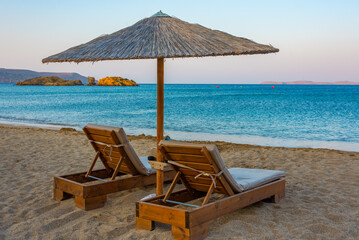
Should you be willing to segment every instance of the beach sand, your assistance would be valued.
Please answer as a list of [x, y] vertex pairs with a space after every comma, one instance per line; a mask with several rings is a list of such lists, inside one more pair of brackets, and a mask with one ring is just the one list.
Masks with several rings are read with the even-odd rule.
[[[105, 207], [90, 211], [83, 211], [75, 207], [74, 199], [57, 202], [52, 199], [53, 185], [53, 176], [87, 170], [95, 154], [83, 133], [74, 131], [45, 130], [27, 127], [19, 127], [0, 125], [0, 239], [172, 239], [170, 225], [156, 224], [157, 228], [153, 231], [135, 231], [135, 202], [147, 195], [155, 192], [155, 186], [141, 187], [108, 195], [108, 199]], [[321, 149], [265, 147], [216, 142], [222, 156], [228, 167], [239, 167], [283, 170], [287, 172], [286, 197], [276, 204], [261, 202], [211, 221], [208, 239], [359, 239], [359, 153]], [[147, 155], [150, 148], [155, 147], [155, 138], [147, 136], [129, 136], [130, 141], [139, 155]]]

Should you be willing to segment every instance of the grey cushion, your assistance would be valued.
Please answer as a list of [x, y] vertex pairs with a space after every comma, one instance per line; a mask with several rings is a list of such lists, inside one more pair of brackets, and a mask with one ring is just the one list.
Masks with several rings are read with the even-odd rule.
[[242, 192], [281, 178], [285, 176], [285, 172], [281, 171], [270, 170], [258, 169], [234, 168], [227, 169], [215, 144], [196, 144], [180, 142], [170, 141], [161, 141], [160, 145], [161, 144], [169, 146], [174, 145], [189, 146], [201, 148], [205, 146], [211, 155], [213, 160], [217, 165], [220, 171], [224, 170], [222, 174], [227, 181], [235, 193]]
[[228, 170], [231, 175], [234, 179], [237, 185], [242, 189], [244, 189], [244, 191], [252, 189], [260, 186], [275, 180], [285, 177], [285, 172], [283, 171], [271, 170], [259, 169], [237, 168], [230, 168]]
[[129, 141], [125, 132], [122, 128], [92, 124], [87, 124], [87, 127], [91, 128], [95, 128], [104, 130], [115, 131], [116, 134], [120, 142], [120, 143], [124, 145], [124, 149], [128, 157], [133, 164], [137, 171], [141, 174], [145, 175], [149, 175], [155, 172], [156, 170], [151, 168], [149, 163], [148, 162], [148, 156], [139, 158]]
[[226, 167], [220, 154], [216, 145], [210, 144], [208, 144], [204, 146], [206, 146], [212, 157], [212, 158], [217, 165], [221, 172], [223, 170], [222, 176], [226, 179], [229, 184], [234, 192], [241, 192], [245, 190], [241, 185], [238, 185], [236, 181], [232, 176]]

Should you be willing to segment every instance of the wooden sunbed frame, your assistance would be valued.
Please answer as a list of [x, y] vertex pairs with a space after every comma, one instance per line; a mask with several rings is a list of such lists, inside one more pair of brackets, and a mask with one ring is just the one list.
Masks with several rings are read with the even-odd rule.
[[[199, 172], [178, 165], [170, 164], [176, 172], [176, 176], [166, 194], [141, 201], [136, 203], [136, 230], [154, 230], [154, 222], [159, 222], [172, 225], [172, 234], [175, 239], [203, 239], [207, 236], [209, 229], [209, 221], [221, 216], [252, 204], [259, 201], [266, 199], [272, 202], [277, 202], [285, 196], [285, 179], [279, 179], [256, 188], [235, 194], [227, 181], [220, 173], [218, 166], [213, 160], [206, 146], [201, 147], [188, 145], [184, 146], [171, 144], [167, 145], [161, 143], [160, 149], [165, 159], [175, 162], [206, 173], [212, 174], [213, 181], [209, 175], [201, 174], [199, 177]], [[196, 206], [187, 204], [193, 208], [187, 209], [176, 208], [177, 204], [186, 205], [186, 202], [197, 199], [205, 197], [201, 206]], [[221, 193], [228, 196], [215, 202], [208, 203], [210, 197], [213, 192]], [[185, 187], [185, 189], [174, 192], [172, 192], [179, 178]], [[216, 189], [214, 186], [216, 181]]]
[[[156, 174], [147, 175], [143, 175], [138, 172], [125, 152], [124, 148], [114, 130], [92, 128], [87, 126], [83, 129], [96, 153], [96, 155], [87, 172], [83, 172], [54, 177], [54, 192], [53, 196], [56, 201], [60, 201], [74, 196], [75, 200], [76, 206], [84, 210], [91, 210], [96, 208], [103, 207], [107, 199], [107, 194], [142, 186], [150, 185], [156, 183]], [[173, 179], [175, 175], [175, 171], [164, 172], [164, 181], [168, 181]], [[105, 168], [98, 170], [93, 169], [98, 159], [100, 159]], [[117, 175], [122, 177], [116, 179]], [[103, 179], [109, 178], [108, 181]], [[93, 181], [100, 180], [96, 182]]]

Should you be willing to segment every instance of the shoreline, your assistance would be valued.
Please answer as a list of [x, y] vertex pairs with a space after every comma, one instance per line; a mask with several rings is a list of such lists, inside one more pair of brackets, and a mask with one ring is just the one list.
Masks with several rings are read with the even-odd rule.
[[[321, 149], [342, 151], [349, 152], [359, 152], [359, 143], [351, 142], [330, 141], [308, 140], [284, 139], [272, 138], [256, 136], [246, 136], [205, 133], [191, 132], [169, 131], [165, 131], [165, 135], [169, 135], [172, 139], [180, 141], [213, 142], [211, 143], [221, 142], [233, 144], [245, 145], [263, 147], [299, 148], [300, 149]], [[36, 123], [9, 121], [0, 120], [0, 125], [8, 126], [23, 127], [44, 129], [51, 130], [60, 130], [63, 128], [70, 128], [80, 132], [82, 132], [82, 127], [71, 125], [52, 123]], [[156, 130], [154, 129], [146, 129], [124, 128], [127, 134], [134, 137], [142, 135], [155, 138]]]

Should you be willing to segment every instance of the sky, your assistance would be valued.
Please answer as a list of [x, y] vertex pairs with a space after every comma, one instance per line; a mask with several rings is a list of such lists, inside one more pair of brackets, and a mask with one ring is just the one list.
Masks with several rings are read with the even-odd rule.
[[0, 68], [30, 69], [36, 71], [76, 72], [86, 76], [93, 76], [97, 79], [108, 76], [119, 76], [133, 79], [139, 83], [156, 83], [156, 60], [147, 60], [107, 61], [92, 63], [56, 63], [42, 64], [41, 59], [91, 40], [103, 34], [109, 34], [134, 24], [141, 19], [149, 17], [160, 10], [170, 15], [191, 23], [197, 23], [209, 28], [223, 31], [233, 35], [250, 39], [263, 44], [270, 44], [280, 49], [280, 53], [261, 55], [212, 57], [179, 59], [165, 59], [165, 83], [195, 83], [234, 84], [259, 83], [265, 81], [315, 81], [319, 82], [350, 81], [359, 82], [359, 0], [332, 0], [298, 0], [244, 1], [240, 0], [204, 1], [159, 1], [133, 0], [129, 1], [109, 0], [96, 1], [92, 0], [34, 0], [30, 1], [8, 0], [0, 0]]

